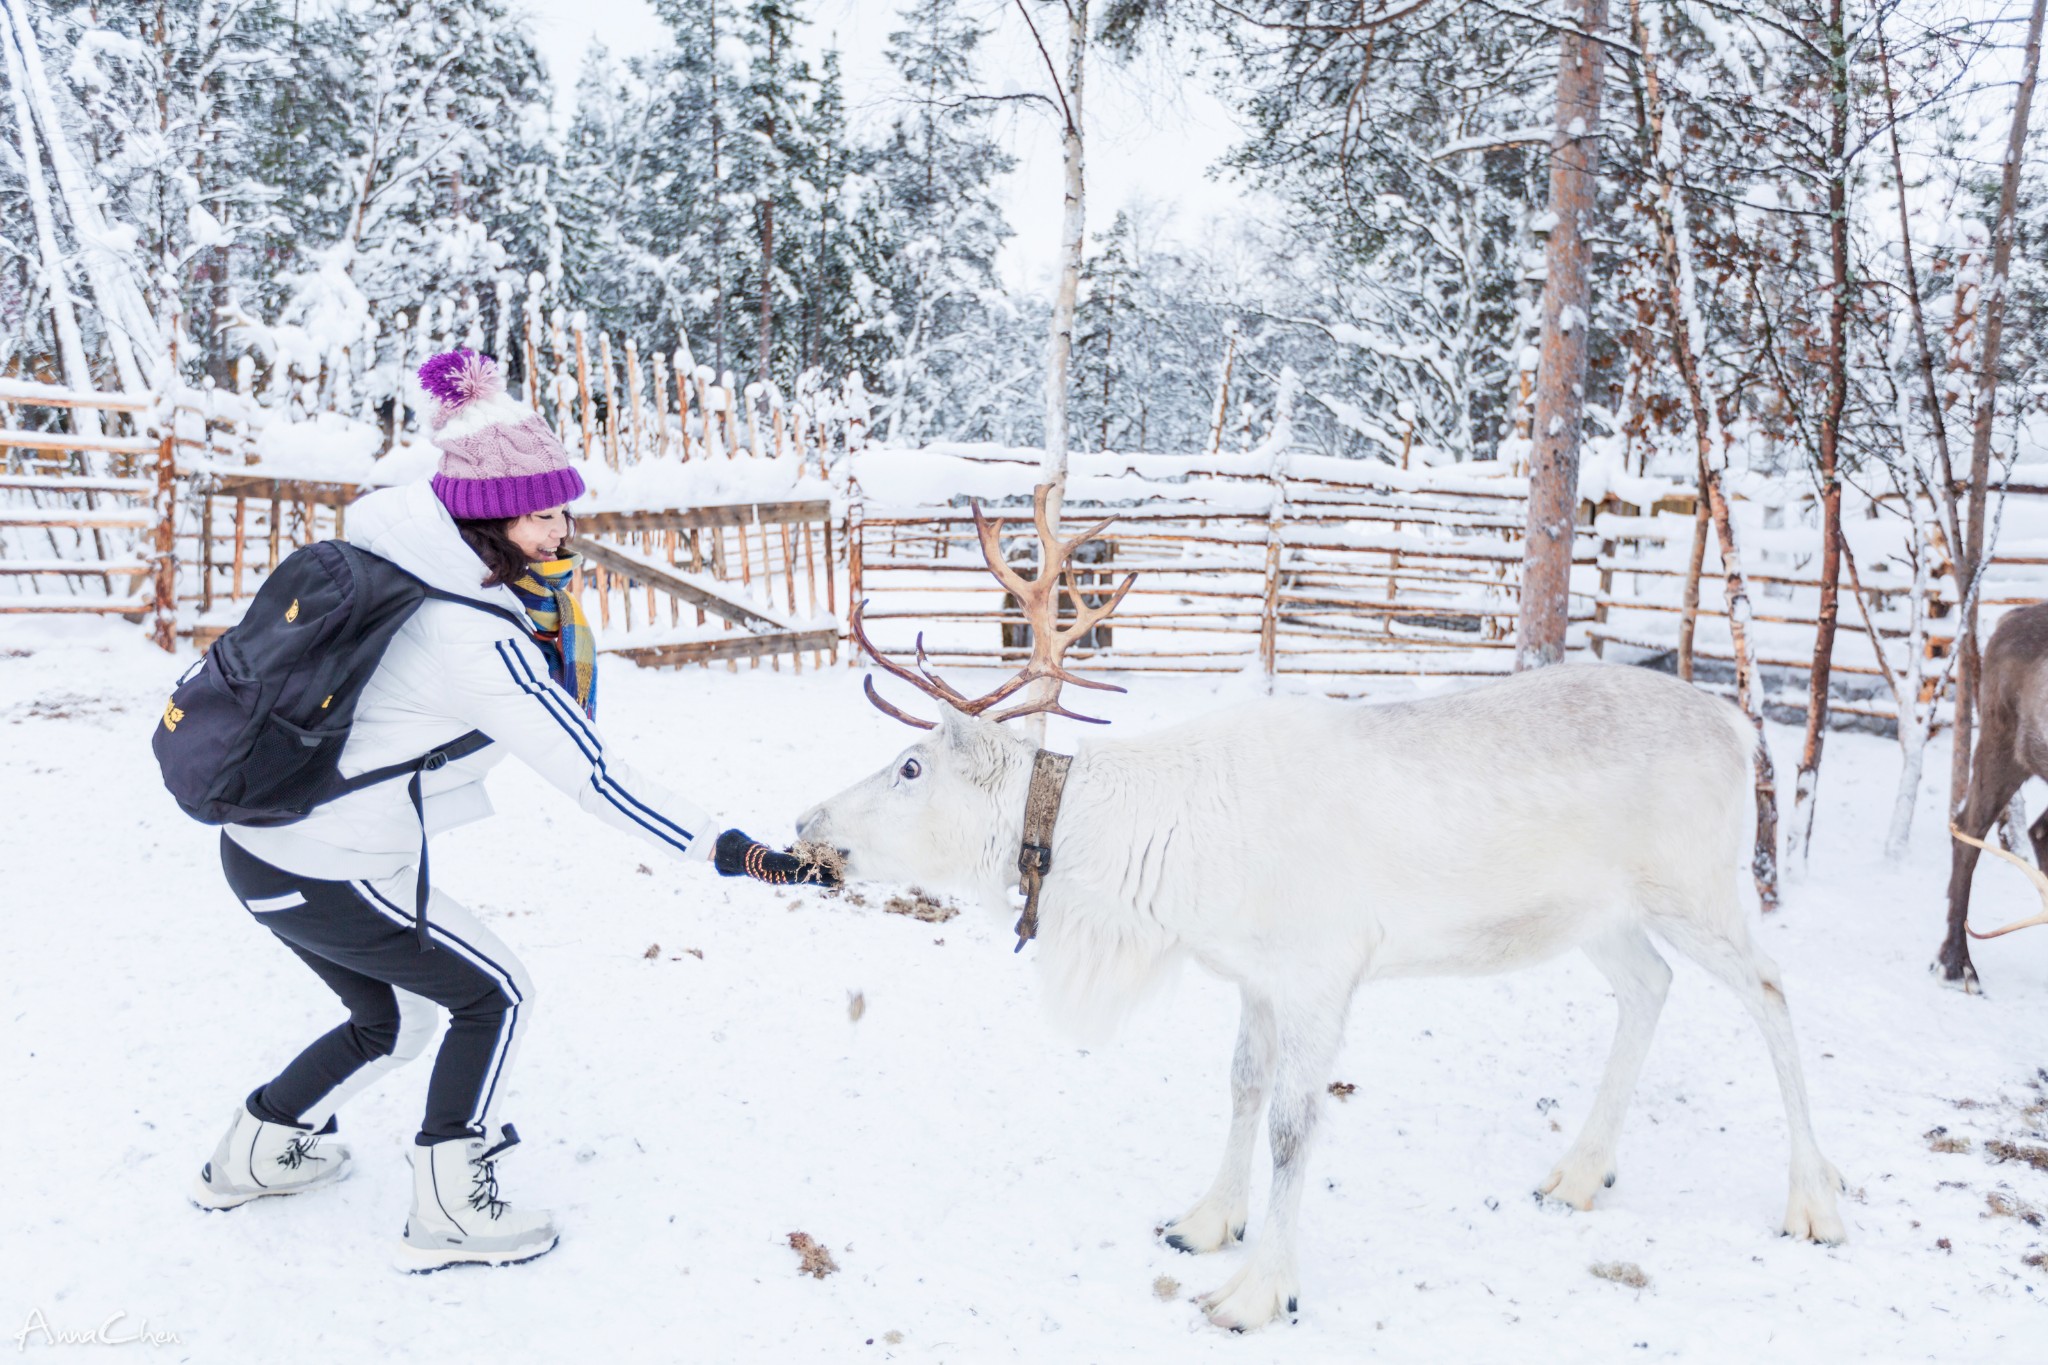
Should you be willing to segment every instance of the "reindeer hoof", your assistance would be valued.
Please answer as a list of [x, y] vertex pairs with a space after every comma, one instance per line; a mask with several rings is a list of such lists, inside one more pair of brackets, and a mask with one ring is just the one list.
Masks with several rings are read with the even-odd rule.
[[1175, 1250], [1189, 1254], [1206, 1254], [1242, 1240], [1246, 1221], [1244, 1213], [1218, 1214], [1205, 1204], [1197, 1206], [1162, 1230], [1164, 1243]]
[[1837, 1194], [1844, 1186], [1840, 1173], [1830, 1164], [1824, 1163], [1821, 1170], [1793, 1184], [1783, 1228], [1784, 1235], [1827, 1245], [1836, 1245], [1846, 1240], [1846, 1229], [1839, 1212]]
[[1612, 1187], [1615, 1179], [1614, 1171], [1595, 1168], [1577, 1167], [1568, 1159], [1557, 1166], [1537, 1189], [1538, 1200], [1548, 1199], [1569, 1205], [1581, 1211], [1592, 1210], [1597, 1190]]
[[1934, 975], [1941, 985], [1968, 995], [1982, 995], [1981, 984], [1973, 964], [1966, 959], [1958, 967], [1952, 968], [1939, 957], [1929, 967], [1930, 974]]
[[1286, 1282], [1293, 1279], [1291, 1273], [1283, 1276], [1263, 1272], [1249, 1263], [1239, 1274], [1219, 1290], [1198, 1300], [1212, 1324], [1236, 1332], [1257, 1329], [1278, 1318], [1293, 1320], [1298, 1313], [1298, 1289]]

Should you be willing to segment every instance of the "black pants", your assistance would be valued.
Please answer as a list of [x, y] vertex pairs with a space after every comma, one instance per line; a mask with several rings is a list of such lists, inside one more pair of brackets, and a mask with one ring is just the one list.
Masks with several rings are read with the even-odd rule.
[[324, 881], [286, 872], [256, 858], [223, 834], [222, 861], [229, 885], [251, 913], [332, 989], [349, 1012], [349, 1019], [315, 1041], [247, 1099], [251, 1112], [270, 1121], [321, 1129], [340, 1105], [384, 1073], [421, 1054], [432, 1037], [440, 1006], [450, 1020], [431, 1075], [419, 1144], [483, 1134], [530, 1013], [532, 988], [524, 968], [499, 939], [452, 899], [435, 890], [427, 914], [434, 951], [422, 952], [413, 925], [414, 870], [377, 881]]

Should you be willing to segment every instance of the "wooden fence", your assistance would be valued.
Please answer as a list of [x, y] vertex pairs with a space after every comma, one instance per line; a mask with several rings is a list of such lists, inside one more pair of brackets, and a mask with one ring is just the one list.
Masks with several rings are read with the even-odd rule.
[[[152, 620], [156, 642], [170, 649], [175, 631], [174, 465], [169, 433], [158, 428], [155, 396], [106, 394], [18, 380], [0, 380], [0, 511], [0, 574], [16, 586], [0, 598], [0, 614], [97, 612]], [[69, 419], [70, 432], [23, 424], [38, 414]]]
[[[1157, 499], [1119, 507], [1089, 493], [1090, 480], [1071, 485], [1065, 520], [1114, 516], [1097, 557], [1084, 567], [1083, 595], [1135, 571], [1138, 580], [1112, 623], [1069, 656], [1114, 669], [1313, 675], [1493, 675], [1511, 670], [1527, 482], [1503, 470], [1466, 466], [1441, 474], [1349, 461], [1295, 462], [1294, 471], [1253, 477], [1232, 469], [1202, 469], [1198, 459], [1185, 476], [1238, 492], [1219, 503], [1263, 503], [1230, 510], [1190, 503], [1162, 483]], [[878, 505], [858, 501], [848, 517], [849, 597], [872, 599], [864, 616], [879, 647], [908, 651], [920, 633], [940, 663], [993, 665], [1019, 655], [1024, 619], [989, 576], [966, 510]], [[1019, 560], [1036, 560], [1028, 510], [1004, 509], [1015, 520], [1005, 531], [1006, 551]], [[1580, 537], [1574, 556], [1590, 573], [1598, 559], [1590, 527]], [[1573, 596], [1573, 620], [1590, 622], [1596, 605], [1590, 593]]]
[[[1303, 456], [1258, 460], [1214, 453], [1186, 458], [1076, 455], [1066, 520], [1108, 515], [1116, 520], [1079, 574], [1088, 594], [1135, 570], [1139, 582], [1117, 618], [1075, 649], [1075, 658], [1117, 669], [1326, 677], [1331, 691], [1372, 676], [1485, 676], [1509, 671], [1517, 616], [1527, 482], [1497, 465], [1412, 469]], [[544, 411], [583, 461], [629, 471], [637, 464], [764, 459], [794, 471], [832, 470], [843, 509], [818, 496], [591, 513], [579, 518], [585, 570], [577, 583], [612, 650], [652, 663], [819, 664], [838, 652], [846, 613], [863, 598], [877, 643], [907, 652], [921, 633], [940, 664], [999, 666], [1027, 644], [1025, 621], [985, 571], [963, 496], [889, 503], [861, 486], [860, 433], [762, 405], [740, 405], [698, 373], [678, 387], [666, 366], [641, 368], [631, 346], [621, 381], [601, 337], [594, 379], [579, 338], [570, 383]], [[151, 620], [158, 642], [217, 636], [280, 559], [298, 546], [345, 533], [359, 483], [282, 477], [256, 462], [250, 435], [211, 406], [0, 381], [0, 613], [94, 612]], [[1581, 511], [1570, 608], [1574, 648], [1629, 660], [1673, 652], [1688, 610], [1684, 590], [1695, 527], [1690, 489], [1640, 480]], [[1835, 663], [1843, 715], [1890, 718], [1903, 676], [1917, 676], [1923, 704], [1936, 690], [1957, 614], [1944, 564], [1933, 565], [1917, 609], [1897, 514], [1881, 523], [1869, 507], [1845, 525], [1860, 568], [1846, 580]], [[1817, 546], [1803, 506], [1739, 506], [1769, 705], [1799, 711], [1818, 618]], [[2002, 611], [2048, 596], [2048, 496], [2014, 485], [1984, 591], [1988, 629]], [[1693, 622], [1703, 683], [1718, 687], [1732, 662], [1715, 542], [1707, 537]], [[1025, 452], [980, 452], [966, 482], [1018, 517], [1036, 469]], [[1023, 520], [1006, 532], [1008, 553], [1029, 562], [1036, 540]], [[925, 460], [927, 452], [875, 452], [875, 458]]]
[[[1526, 481], [1497, 466], [1465, 465], [1404, 471], [1361, 462], [1294, 459], [1264, 478], [1190, 459], [1169, 479], [1155, 466], [1140, 487], [1094, 456], [1099, 467], [1070, 486], [1065, 522], [1113, 515], [1101, 557], [1086, 568], [1085, 594], [1135, 570], [1139, 579], [1113, 623], [1072, 653], [1102, 669], [1324, 676], [1339, 691], [1348, 677], [1493, 675], [1511, 670], [1526, 514]], [[969, 514], [955, 506], [880, 504], [857, 490], [847, 529], [850, 600], [871, 599], [865, 616], [878, 647], [907, 653], [920, 635], [940, 663], [993, 666], [1021, 657], [1023, 618], [986, 573]], [[1695, 525], [1693, 490], [1635, 478], [1580, 511], [1569, 609], [1574, 650], [1637, 662], [1677, 653]], [[1945, 561], [1931, 565], [1918, 611], [1919, 669], [1904, 654], [1917, 633], [1905, 519], [1868, 508], [1847, 529], [1861, 567], [1843, 579], [1835, 662], [1838, 713], [1880, 721], [1896, 717], [1892, 689], [1916, 674], [1921, 704], [1931, 701], [1952, 645], [1956, 609]], [[1774, 713], [1803, 712], [1818, 615], [1818, 540], [1799, 501], [1771, 507], [1738, 500], [1759, 652]], [[2048, 535], [2048, 500], [2008, 490], [2007, 535], [1994, 550], [1983, 592], [1987, 632], [2003, 611], [2048, 597], [2048, 546], [2009, 533], [2035, 518]], [[1693, 650], [1703, 685], [1730, 692], [1733, 658], [1717, 544], [1707, 535], [1693, 616]], [[1024, 520], [1005, 531], [1006, 552], [1028, 562], [1037, 552], [1021, 492], [1032, 476], [1022, 460], [995, 458], [1016, 468], [1015, 485], [993, 509]], [[1251, 488], [1263, 487], [1262, 507], [1246, 505]], [[1174, 480], [1204, 485], [1192, 500]]]
[[[766, 660], [776, 669], [786, 655], [797, 670], [837, 657], [835, 543], [830, 501], [815, 499], [677, 509], [590, 512], [577, 515], [574, 548], [584, 559], [572, 586], [600, 627], [606, 651], [658, 665]], [[368, 486], [241, 474], [195, 475], [188, 542], [197, 574], [180, 599], [198, 611], [190, 635], [203, 648], [239, 618], [241, 603], [286, 554], [317, 539], [346, 536], [348, 505], [370, 490]]]

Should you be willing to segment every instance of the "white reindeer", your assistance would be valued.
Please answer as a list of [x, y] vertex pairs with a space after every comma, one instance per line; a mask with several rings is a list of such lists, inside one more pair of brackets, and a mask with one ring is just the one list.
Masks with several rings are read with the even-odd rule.
[[[1538, 1192], [1583, 1210], [1615, 1179], [1616, 1142], [1672, 976], [1653, 939], [1696, 961], [1738, 995], [1763, 1031], [1785, 1105], [1791, 1150], [1787, 1235], [1841, 1242], [1837, 1172], [1818, 1150], [1779, 970], [1755, 947], [1737, 891], [1754, 731], [1733, 707], [1672, 678], [1623, 666], [1556, 666], [1436, 699], [1385, 705], [1264, 699], [1137, 738], [1082, 745], [1067, 776], [1043, 886], [1038, 961], [1055, 1013], [1071, 1022], [1112, 1018], [1184, 956], [1239, 986], [1243, 1002], [1232, 1079], [1232, 1122], [1221, 1168], [1207, 1194], [1165, 1230], [1165, 1241], [1184, 1252], [1212, 1252], [1244, 1236], [1256, 1121], [1269, 1106], [1273, 1173], [1267, 1227], [1240, 1272], [1201, 1302], [1213, 1323], [1242, 1330], [1297, 1311], [1296, 1224], [1309, 1145], [1354, 990], [1370, 977], [1507, 972], [1579, 948], [1608, 979], [1619, 1005], [1615, 1045], [1585, 1125]], [[929, 673], [892, 664], [855, 632], [881, 666], [946, 704], [934, 732], [868, 778], [802, 816], [800, 837], [841, 850], [849, 877], [948, 886], [1002, 905], [1015, 884], [1036, 746], [998, 721], [1057, 706], [1059, 681], [1098, 687], [1061, 666], [1064, 648], [1116, 605], [1088, 606], [1066, 577], [1077, 618], [1058, 630], [1055, 591], [1075, 544], [1053, 534], [1041, 489], [1036, 509], [1044, 566], [1036, 581], [1019, 578], [999, 553], [1000, 525], [975, 516], [989, 564], [1033, 621], [1034, 656], [1024, 671], [990, 696], [971, 701]], [[1052, 694], [985, 719], [992, 705], [1041, 678]], [[927, 726], [879, 699], [869, 678], [868, 695], [897, 718]]]

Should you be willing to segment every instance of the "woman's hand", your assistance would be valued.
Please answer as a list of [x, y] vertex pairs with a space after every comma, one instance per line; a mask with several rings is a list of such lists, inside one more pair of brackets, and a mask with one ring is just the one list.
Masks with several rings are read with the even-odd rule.
[[834, 869], [822, 863], [808, 860], [791, 853], [775, 850], [753, 839], [738, 829], [728, 829], [720, 835], [715, 844], [713, 863], [719, 873], [726, 876], [744, 875], [773, 884], [813, 884], [823, 886], [838, 886], [841, 879]]

